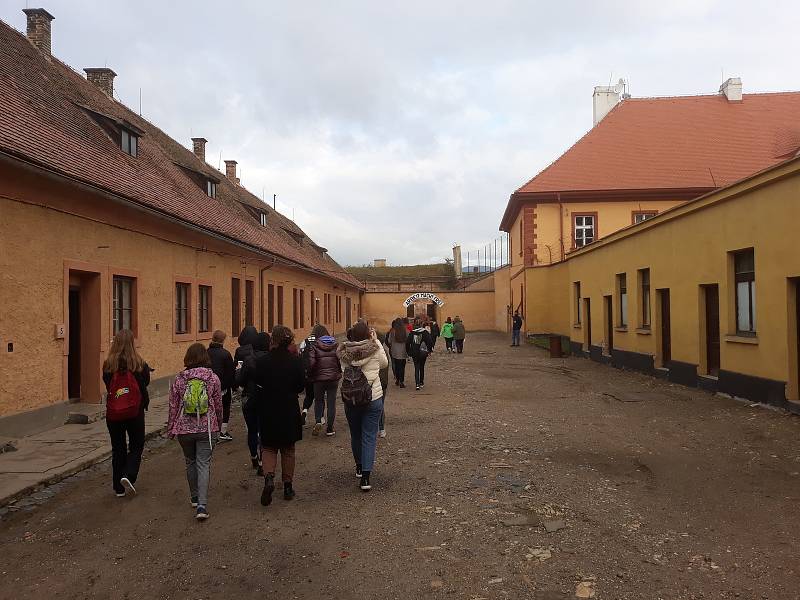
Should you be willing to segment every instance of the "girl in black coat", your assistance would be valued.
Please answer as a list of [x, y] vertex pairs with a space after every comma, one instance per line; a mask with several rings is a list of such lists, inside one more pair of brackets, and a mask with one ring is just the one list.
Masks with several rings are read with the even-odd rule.
[[304, 371], [300, 358], [289, 351], [289, 347], [293, 340], [293, 333], [286, 327], [277, 324], [272, 333], [272, 348], [269, 354], [256, 358], [256, 383], [261, 387], [258, 391], [258, 411], [263, 470], [265, 474], [265, 483], [261, 498], [262, 506], [270, 505], [275, 487], [274, 482], [278, 453], [281, 457], [281, 473], [284, 486], [284, 499], [290, 500], [294, 497], [293, 482], [295, 463], [295, 443], [302, 438], [302, 419], [297, 395], [304, 389], [305, 381]]

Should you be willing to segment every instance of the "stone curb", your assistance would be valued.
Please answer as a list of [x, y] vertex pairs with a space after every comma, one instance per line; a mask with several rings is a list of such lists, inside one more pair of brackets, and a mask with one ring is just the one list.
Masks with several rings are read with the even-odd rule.
[[[0, 508], [8, 506], [40, 490], [57, 483], [106, 460], [111, 457], [111, 446], [93, 451], [90, 456], [60, 471], [15, 492], [11, 495], [0, 497]], [[161, 435], [167, 430], [167, 425], [164, 424], [150, 432], [145, 434], [145, 442]]]

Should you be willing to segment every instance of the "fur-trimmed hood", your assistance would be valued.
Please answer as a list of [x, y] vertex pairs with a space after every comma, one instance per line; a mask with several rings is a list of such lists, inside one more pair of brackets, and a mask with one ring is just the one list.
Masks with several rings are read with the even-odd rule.
[[337, 355], [342, 363], [359, 366], [365, 362], [380, 349], [379, 343], [371, 339], [355, 342], [346, 341], [340, 344], [337, 350]]

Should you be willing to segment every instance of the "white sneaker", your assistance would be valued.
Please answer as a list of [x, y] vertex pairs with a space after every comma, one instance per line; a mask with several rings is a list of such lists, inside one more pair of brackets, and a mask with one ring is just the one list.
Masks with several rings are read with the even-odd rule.
[[379, 432], [379, 437], [382, 438], [386, 438], [387, 434], [385, 429], [381, 429]]
[[126, 492], [128, 492], [134, 495], [136, 494], [136, 490], [134, 486], [130, 480], [126, 477], [122, 477], [120, 481], [121, 485], [126, 489]]

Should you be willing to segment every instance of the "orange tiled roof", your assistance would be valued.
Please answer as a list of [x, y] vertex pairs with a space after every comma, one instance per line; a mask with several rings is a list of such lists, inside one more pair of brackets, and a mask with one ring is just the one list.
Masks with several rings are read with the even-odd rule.
[[653, 98], [633, 98], [622, 101], [602, 120], [560, 157], [514, 193], [503, 220], [505, 226], [516, 215], [508, 213], [517, 200], [559, 193], [568, 197], [589, 196], [594, 192], [658, 191], [691, 190], [700, 193], [734, 182], [792, 156], [800, 149], [800, 92], [744, 94], [741, 102], [729, 102], [724, 95]]
[[[198, 158], [189, 150], [148, 121], [114, 100], [58, 59], [42, 54], [21, 34], [0, 20], [0, 151], [36, 164], [73, 179], [89, 184], [268, 254], [278, 257], [284, 262], [314, 271], [360, 289], [363, 285], [312, 242], [296, 224]], [[91, 115], [90, 110], [130, 125], [144, 133], [139, 139], [138, 156], [134, 158], [122, 152], [116, 139], [112, 139]], [[182, 166], [218, 181], [216, 198], [210, 198], [200, 186], [189, 177]], [[262, 226], [248, 208], [267, 212], [267, 227]]]

